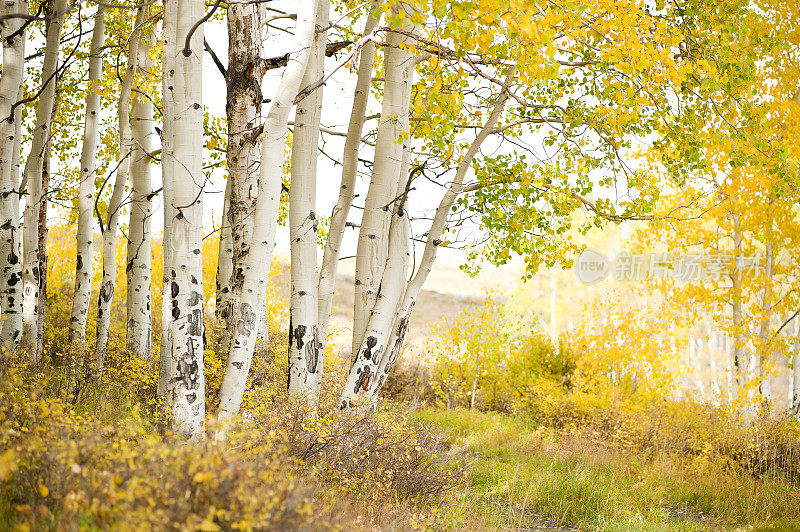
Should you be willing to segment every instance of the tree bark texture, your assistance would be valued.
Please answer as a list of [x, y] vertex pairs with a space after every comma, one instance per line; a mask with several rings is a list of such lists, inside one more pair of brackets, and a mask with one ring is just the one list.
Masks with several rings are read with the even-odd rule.
[[[10, 352], [15, 350], [22, 336], [23, 298], [21, 236], [21, 229], [19, 221], [20, 204], [19, 183], [19, 166], [21, 106], [14, 108], [14, 104], [21, 98], [25, 55], [25, 31], [14, 37], [10, 37], [22, 29], [23, 18], [8, 19], [0, 31], [0, 36], [3, 40], [3, 72], [0, 78], [0, 259], [0, 348]], [[0, 4], [0, 15], [12, 15], [27, 13], [27, 1], [17, 0]]]
[[69, 329], [69, 340], [84, 347], [86, 339], [86, 326], [92, 290], [94, 218], [96, 165], [100, 119], [100, 106], [101, 100], [99, 83], [102, 77], [103, 60], [102, 55], [105, 33], [105, 9], [99, 5], [95, 17], [90, 51], [89, 74], [89, 89], [87, 94], [84, 133], [80, 164], [78, 207], [78, 225], [76, 241], [77, 246], [76, 261], [76, 278]]
[[41, 355], [41, 338], [38, 337], [39, 289], [43, 273], [39, 261], [39, 217], [41, 205], [43, 201], [42, 178], [46, 144], [51, 134], [52, 117], [56, 96], [56, 80], [61, 33], [66, 5], [66, 0], [54, 0], [50, 13], [52, 17], [47, 24], [45, 52], [41, 78], [44, 86], [39, 96], [36, 114], [36, 124], [31, 143], [31, 150], [25, 166], [24, 179], [27, 194], [23, 220], [23, 287], [24, 292], [23, 307], [23, 325], [22, 346], [34, 362], [38, 362]]

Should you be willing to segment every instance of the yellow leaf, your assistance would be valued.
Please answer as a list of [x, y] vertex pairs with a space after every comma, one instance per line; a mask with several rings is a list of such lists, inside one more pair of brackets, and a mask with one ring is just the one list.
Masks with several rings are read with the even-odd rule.
[[16, 453], [12, 448], [0, 455], [0, 481], [7, 481], [18, 468]]
[[220, 528], [217, 524], [210, 520], [206, 519], [197, 527], [197, 530], [205, 532], [215, 532], [220, 530]]
[[203, 483], [208, 482], [213, 479], [213, 477], [210, 473], [204, 472], [199, 472], [194, 475], [193, 480], [194, 483]]
[[40, 483], [38, 486], [38, 490], [39, 494], [43, 497], [47, 497], [49, 495], [49, 491], [48, 487]]

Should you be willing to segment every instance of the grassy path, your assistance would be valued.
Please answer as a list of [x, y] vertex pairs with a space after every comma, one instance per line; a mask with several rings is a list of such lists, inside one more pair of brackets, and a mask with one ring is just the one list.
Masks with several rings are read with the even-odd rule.
[[[463, 489], [452, 495], [465, 510], [454, 517], [454, 528], [537, 530], [670, 531], [726, 530], [800, 530], [800, 488], [791, 486], [782, 478], [755, 478], [746, 473], [734, 470], [706, 456], [648, 455], [606, 445], [588, 436], [559, 434], [550, 429], [502, 414], [472, 412], [463, 410], [420, 412], [420, 418], [441, 428], [450, 435], [451, 453], [463, 456], [471, 465], [470, 479]], [[480, 515], [484, 523], [477, 524], [463, 515]]]

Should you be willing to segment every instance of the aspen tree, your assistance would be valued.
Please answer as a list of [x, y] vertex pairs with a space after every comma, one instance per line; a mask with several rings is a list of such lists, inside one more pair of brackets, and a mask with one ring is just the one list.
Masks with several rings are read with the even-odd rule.
[[155, 131], [153, 127], [154, 106], [147, 93], [147, 79], [153, 66], [149, 52], [155, 37], [151, 28], [147, 28], [137, 52], [137, 86], [134, 90], [131, 118], [132, 139], [131, 168], [131, 198], [129, 210], [129, 223], [126, 266], [127, 295], [126, 300], [126, 340], [128, 349], [134, 354], [149, 362], [151, 357], [151, 308], [150, 304], [151, 282], [151, 232], [152, 202], [151, 161], [153, 156]]
[[242, 289], [244, 264], [251, 245], [258, 181], [262, 122], [261, 117], [262, 95], [260, 85], [265, 71], [261, 53], [261, 8], [259, 3], [231, 3], [227, 10], [228, 50], [228, 67], [226, 73], [227, 98], [226, 107], [228, 139], [226, 153], [228, 173], [220, 238], [218, 261], [216, 310], [218, 319], [227, 320], [232, 314], [232, 306], [237, 304]]
[[122, 204], [129, 172], [133, 150], [130, 122], [130, 111], [131, 95], [134, 82], [141, 41], [142, 27], [145, 19], [146, 9], [140, 6], [137, 10], [132, 31], [128, 41], [128, 51], [127, 65], [122, 79], [118, 101], [119, 160], [116, 169], [116, 175], [106, 215], [105, 227], [101, 227], [102, 233], [102, 278], [98, 296], [96, 343], [95, 348], [95, 364], [99, 369], [103, 366], [109, 338], [111, 319], [111, 307], [116, 285], [116, 248]]
[[[450, 185], [437, 208], [429, 231], [422, 258], [415, 274], [404, 288], [403, 295], [396, 308], [388, 339], [379, 349], [386, 352], [376, 360], [372, 360], [373, 367], [369, 370], [372, 375], [364, 387], [362, 375], [367, 370], [357, 368], [355, 364], [351, 370], [342, 395], [342, 407], [349, 408], [361, 401], [366, 401], [365, 405], [374, 406], [381, 389], [399, 356], [405, 337], [411, 312], [421, 289], [431, 270], [441, 241], [448, 215], [455, 200], [464, 190], [464, 182], [467, 172], [484, 141], [491, 135], [501, 115], [509, 96], [508, 91], [504, 88], [498, 97], [487, 120], [472, 142], [459, 164], [454, 180]], [[509, 87], [514, 79], [516, 67], [511, 65], [506, 73], [504, 86]], [[358, 379], [362, 379], [362, 386], [356, 387]]]
[[177, 43], [177, 0], [163, 0], [162, 35], [162, 113], [163, 120], [161, 134], [162, 154], [163, 214], [162, 263], [162, 294], [159, 371], [157, 386], [157, 396], [161, 408], [169, 407], [172, 395], [174, 368], [172, 353], [171, 314], [171, 301], [170, 295], [171, 280], [168, 267], [172, 264], [172, 240], [166, 237], [172, 232], [173, 207], [173, 198], [172, 189], [174, 178], [174, 144], [173, 135], [175, 116], [173, 93], [175, 80], [175, 59]]
[[773, 269], [774, 265], [773, 246], [771, 239], [771, 228], [772, 220], [769, 221], [770, 226], [767, 230], [765, 251], [766, 269], [762, 293], [761, 322], [758, 334], [758, 345], [753, 354], [754, 373], [752, 377], [756, 380], [759, 401], [767, 404], [771, 403], [771, 389], [768, 368], [771, 348], [770, 327], [772, 316]]
[[[260, 170], [252, 243], [244, 264], [244, 281], [240, 304], [234, 310], [231, 330], [232, 338], [220, 394], [219, 419], [224, 422], [238, 413], [245, 387], [261, 321], [265, 319], [264, 315], [267, 285], [279, 211], [284, 145], [288, 127], [289, 112], [298, 93], [308, 63], [315, 34], [316, 4], [315, 0], [303, 0], [299, 3], [293, 47], [279, 85], [274, 94], [264, 124]], [[224, 431], [220, 431], [216, 437], [224, 438]]]
[[36, 121], [29, 156], [26, 162], [24, 176], [26, 199], [23, 222], [23, 310], [23, 326], [22, 345], [34, 362], [38, 362], [43, 346], [38, 334], [39, 300], [39, 290], [42, 274], [39, 259], [39, 238], [38, 223], [41, 205], [44, 199], [42, 192], [42, 176], [46, 144], [51, 134], [52, 116], [56, 98], [56, 82], [61, 32], [66, 11], [66, 0], [53, 0], [52, 9], [48, 13], [45, 52], [41, 78], [43, 86], [37, 102]]
[[80, 163], [78, 209], [78, 217], [76, 267], [76, 276], [69, 330], [69, 340], [84, 346], [86, 339], [86, 325], [92, 289], [93, 263], [93, 251], [96, 161], [100, 120], [100, 108], [101, 98], [99, 85], [102, 77], [103, 59], [102, 54], [105, 37], [105, 9], [99, 5], [95, 15], [90, 52], [89, 73], [89, 89], [87, 93], [84, 134]]
[[324, 358], [320, 349], [322, 345], [319, 338], [318, 317], [317, 227], [319, 222], [316, 209], [317, 166], [320, 120], [323, 98], [323, 87], [313, 88], [323, 77], [330, 0], [317, 0], [316, 13], [316, 30], [308, 63], [301, 85], [303, 91], [312, 90], [297, 106], [292, 139], [291, 178], [289, 190], [289, 231], [291, 246], [291, 288], [289, 342], [289, 365], [288, 388], [291, 395], [304, 398], [310, 405], [315, 406], [322, 375]]
[[[25, 31], [22, 27], [24, 20], [20, 18], [13, 18], [6, 21], [0, 29], [0, 37], [3, 43], [3, 71], [0, 77], [0, 257], [4, 258], [0, 270], [0, 348], [10, 351], [16, 349], [22, 334], [22, 259], [20, 242], [21, 232], [19, 221], [20, 204], [19, 183], [19, 166], [21, 107], [13, 105], [20, 100], [22, 95], [25, 49]], [[27, 2], [22, 0], [0, 4], [0, 15], [18, 15], [27, 13]]]
[[408, 3], [397, 3], [392, 9], [390, 18], [395, 20], [393, 27], [396, 31], [390, 31], [386, 37], [387, 45], [384, 50], [385, 78], [381, 114], [376, 143], [372, 175], [364, 207], [356, 252], [354, 309], [352, 347], [354, 360], [361, 347], [372, 310], [375, 304], [388, 253], [388, 236], [391, 222], [390, 205], [395, 198], [402, 156], [403, 138], [409, 135], [408, 129], [403, 130], [402, 124], [407, 123], [410, 106], [410, 88], [413, 83], [414, 57], [407, 48], [420, 28], [411, 21], [417, 8]]
[[792, 364], [792, 387], [790, 391], [790, 403], [791, 411], [796, 415], [800, 414], [800, 320], [797, 320], [796, 327], [795, 339], [793, 343]]
[[166, 121], [164, 135], [171, 135], [172, 167], [169, 172], [170, 188], [169, 224], [165, 239], [170, 244], [169, 262], [165, 262], [165, 275], [169, 280], [170, 318], [170, 350], [161, 355], [171, 357], [172, 385], [168, 398], [172, 411], [173, 431], [189, 440], [196, 441], [204, 438], [205, 402], [203, 297], [202, 282], [202, 253], [203, 191], [205, 180], [202, 163], [203, 121], [202, 86], [203, 20], [205, 3], [200, 0], [182, 0], [177, 2], [177, 9], [165, 14], [175, 17], [174, 22], [164, 23], [174, 29], [175, 47], [169, 51], [174, 67], [174, 76], [171, 86], [166, 87], [164, 98], [171, 98], [172, 111], [168, 131]]
[[[341, 245], [350, 208], [353, 203], [358, 166], [359, 162], [358, 158], [365, 118], [365, 113], [370, 91], [375, 51], [375, 43], [371, 40], [366, 42], [359, 52], [359, 63], [352, 107], [342, 157], [342, 170], [339, 196], [331, 216], [330, 226], [324, 249], [318, 287], [318, 331], [319, 340], [323, 345], [320, 349], [323, 353], [326, 341]], [[372, 34], [380, 20], [380, 0], [374, 0], [370, 3], [368, 16], [363, 31], [364, 37]]]

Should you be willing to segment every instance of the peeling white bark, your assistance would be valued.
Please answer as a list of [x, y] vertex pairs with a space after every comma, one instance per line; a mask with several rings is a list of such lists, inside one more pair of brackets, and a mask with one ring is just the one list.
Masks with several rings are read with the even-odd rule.
[[42, 175], [46, 145], [51, 133], [52, 116], [56, 95], [56, 73], [60, 43], [60, 37], [67, 0], [55, 0], [52, 9], [53, 18], [47, 24], [45, 53], [41, 79], [45, 86], [39, 95], [36, 116], [36, 124], [31, 144], [31, 150], [25, 166], [24, 179], [27, 193], [23, 224], [23, 244], [24, 248], [23, 267], [23, 283], [24, 289], [22, 346], [34, 362], [38, 362], [41, 355], [42, 343], [38, 333], [39, 293], [41, 278], [38, 243], [39, 237], [38, 223], [41, 204], [43, 200], [42, 187]]
[[85, 123], [83, 143], [80, 162], [78, 209], [78, 217], [76, 267], [76, 276], [69, 331], [69, 340], [84, 347], [86, 340], [86, 325], [92, 289], [92, 276], [94, 219], [96, 156], [98, 145], [98, 135], [100, 119], [100, 106], [101, 100], [99, 83], [102, 77], [103, 59], [102, 55], [105, 35], [104, 8], [99, 5], [95, 16], [90, 52], [89, 75], [89, 88], [86, 101]]
[[738, 265], [742, 255], [742, 237], [738, 214], [732, 214], [734, 250], [736, 265], [730, 277], [731, 281], [732, 305], [732, 319], [733, 333], [731, 349], [732, 386], [731, 401], [739, 397], [740, 387], [745, 384], [748, 364], [744, 357], [744, 325], [742, 317], [742, 302], [741, 271]]
[[385, 368], [394, 352], [389, 341], [398, 308], [406, 286], [411, 247], [409, 219], [405, 194], [408, 182], [409, 150], [404, 148], [401, 167], [401, 179], [396, 188], [395, 197], [402, 198], [392, 204], [392, 216], [389, 240], [389, 254], [375, 305], [372, 312], [364, 338], [343, 390], [340, 408], [347, 409], [358, 406], [363, 407], [371, 405], [371, 392], [382, 386], [380, 367]]
[[216, 312], [219, 319], [227, 320], [233, 315], [232, 308], [238, 304], [242, 287], [244, 262], [249, 251], [252, 239], [260, 160], [262, 95], [260, 86], [264, 71], [261, 55], [261, 16], [259, 3], [230, 4], [227, 15], [227, 24], [229, 41], [228, 68], [226, 76], [227, 94], [226, 112], [228, 138], [226, 155], [229, 176], [226, 188], [226, 199], [222, 222], [218, 262]]
[[[233, 255], [232, 228], [227, 218], [230, 211], [230, 198], [233, 179], [229, 174], [224, 193], [223, 212], [221, 220], [217, 261], [216, 284], [215, 317], [219, 320], [224, 320], [229, 314], [228, 308], [231, 289], [231, 277], [233, 273]], [[228, 131], [229, 139], [231, 133]], [[230, 124], [230, 117], [228, 123]]]
[[[365, 113], [370, 91], [375, 51], [375, 42], [369, 41], [361, 48], [354, 97], [342, 159], [342, 171], [339, 197], [332, 213], [329, 231], [324, 250], [318, 286], [318, 316], [319, 340], [323, 345], [320, 349], [324, 351], [330, 317], [341, 243], [344, 235], [347, 220], [354, 197], [358, 165], [358, 157], [365, 118]], [[372, 34], [380, 19], [380, 0], [373, 0], [369, 7], [370, 11], [363, 32], [364, 37]]]
[[154, 40], [153, 30], [148, 28], [138, 49], [137, 70], [138, 86], [133, 98], [131, 121], [133, 148], [131, 156], [131, 196], [126, 265], [126, 279], [127, 285], [126, 296], [126, 341], [128, 349], [134, 354], [148, 362], [151, 360], [151, 307], [150, 303], [151, 281], [151, 227], [152, 205], [151, 154], [154, 150], [153, 105], [151, 99], [140, 92], [146, 90], [144, 81], [153, 65], [148, 52]]
[[[320, 86], [297, 104], [292, 141], [291, 178], [289, 193], [289, 221], [291, 273], [291, 292], [288, 358], [288, 388], [290, 395], [304, 399], [313, 408], [316, 404], [323, 371], [324, 359], [319, 338], [318, 317], [317, 229], [318, 219], [315, 211], [317, 178], [317, 163], [320, 121], [324, 87]], [[320, 30], [328, 25], [330, 0], [316, 0], [316, 31], [309, 60], [301, 85], [304, 89], [318, 82], [323, 77], [327, 31]]]
[[173, 109], [171, 120], [173, 159], [171, 174], [171, 217], [168, 234], [164, 237], [170, 241], [171, 251], [166, 270], [169, 278], [171, 353], [173, 371], [171, 397], [173, 431], [192, 441], [204, 439], [205, 403], [203, 295], [202, 282], [202, 230], [203, 216], [202, 197], [205, 178], [202, 165], [203, 130], [202, 79], [203, 26], [194, 27], [189, 50], [182, 50], [183, 43], [196, 22], [205, 14], [205, 3], [201, 0], [180, 0], [177, 5], [175, 30], [174, 77], [171, 93]]
[[[355, 360], [364, 339], [372, 310], [375, 304], [388, 254], [388, 237], [391, 221], [390, 203], [394, 200], [400, 173], [403, 145], [402, 136], [408, 133], [408, 128], [403, 129], [403, 124], [408, 122], [410, 103], [410, 87], [413, 83], [414, 59], [407, 45], [413, 38], [391, 30], [387, 37], [387, 45], [384, 50], [385, 78], [381, 115], [376, 142], [372, 177], [365, 202], [356, 254], [352, 352]], [[415, 34], [419, 29], [410, 21], [413, 8], [410, 4], [397, 4], [392, 11], [405, 10], [403, 21], [398, 29], [408, 34]]]
[[[773, 267], [773, 244], [769, 241], [766, 245], [765, 256], [766, 268], [762, 298], [762, 319], [759, 331], [759, 345], [754, 354], [755, 377], [757, 378], [760, 400], [768, 405], [772, 401], [770, 381], [768, 370], [770, 355], [770, 326], [772, 319], [772, 289]], [[771, 227], [767, 232], [767, 240], [771, 239]]]
[[141, 38], [141, 28], [147, 10], [141, 6], [137, 11], [132, 32], [128, 42], [128, 53], [127, 66], [122, 80], [118, 102], [118, 129], [120, 138], [119, 149], [119, 160], [116, 170], [116, 176], [106, 216], [106, 225], [102, 234], [102, 278], [98, 298], [96, 342], [95, 349], [95, 365], [99, 368], [103, 367], [108, 344], [111, 319], [111, 309], [116, 283], [116, 248], [119, 225], [121, 206], [129, 171], [132, 154], [132, 141], [130, 123], [130, 110], [131, 94], [135, 76], [135, 72]]
[[161, 158], [163, 211], [164, 215], [162, 246], [162, 260], [163, 272], [162, 279], [161, 334], [157, 398], [162, 409], [168, 408], [171, 402], [174, 370], [172, 357], [171, 316], [171, 298], [169, 297], [171, 281], [169, 274], [169, 268], [172, 263], [172, 244], [168, 237], [171, 233], [171, 226], [174, 213], [172, 207], [173, 202], [172, 185], [174, 178], [174, 148], [173, 135], [175, 115], [173, 94], [174, 84], [176, 44], [177, 0], [164, 0], [163, 5], [162, 30], [162, 115], [163, 119], [161, 136], [162, 152]]
[[[296, 42], [264, 123], [262, 151], [253, 238], [249, 252], [246, 257], [243, 275], [244, 281], [240, 304], [234, 311], [231, 342], [226, 369], [220, 393], [219, 419], [224, 422], [238, 413], [245, 387], [261, 321], [265, 319], [264, 312], [267, 286], [279, 210], [282, 169], [289, 114], [307, 66], [315, 33], [315, 0], [301, 0], [298, 7], [297, 22], [294, 38]], [[224, 437], [224, 431], [219, 431], [218, 438]]]
[[[0, 31], [0, 36], [3, 40], [3, 71], [0, 77], [0, 257], [1, 261], [0, 274], [0, 346], [9, 352], [15, 350], [22, 336], [22, 258], [20, 242], [21, 232], [19, 221], [20, 206], [19, 183], [19, 163], [21, 109], [19, 105], [12, 113], [12, 106], [21, 98], [24, 67], [25, 45], [25, 30], [12, 39], [8, 38], [22, 28], [23, 18], [8, 19]], [[0, 14], [7, 15], [27, 13], [27, 1], [17, 0], [0, 4]]]

